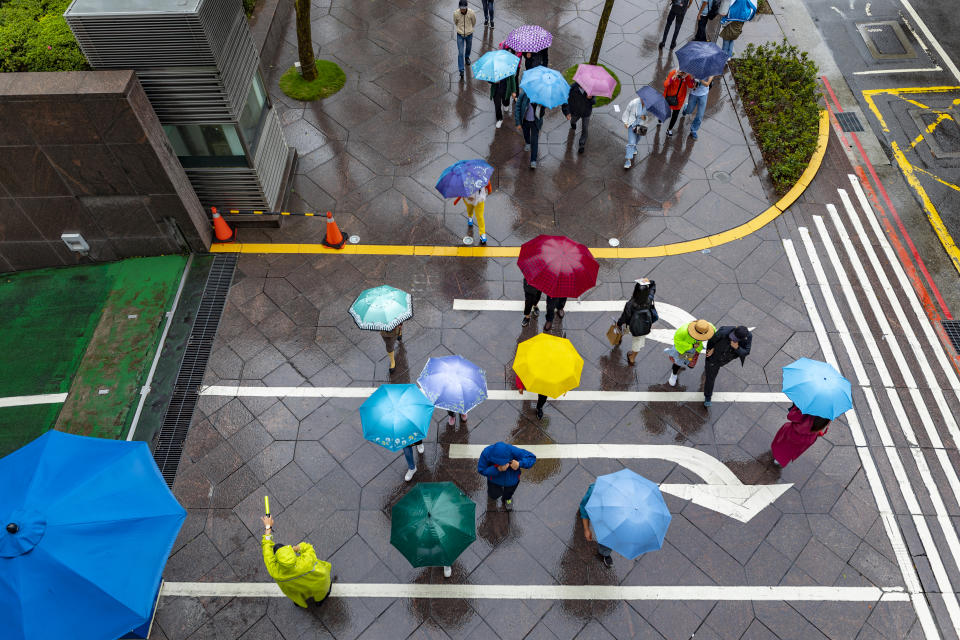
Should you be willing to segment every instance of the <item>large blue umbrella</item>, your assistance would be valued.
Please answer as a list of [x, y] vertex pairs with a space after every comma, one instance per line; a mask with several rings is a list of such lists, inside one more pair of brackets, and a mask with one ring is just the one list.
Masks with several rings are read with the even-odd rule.
[[645, 552], [661, 548], [671, 517], [659, 488], [656, 484], [628, 469], [623, 469], [615, 473], [599, 476], [596, 481], [591, 495], [585, 507], [598, 542], [629, 558], [634, 558]]
[[472, 196], [482, 189], [487, 186], [494, 171], [493, 167], [482, 159], [472, 159], [459, 161], [448, 167], [442, 172], [435, 187], [445, 198], [467, 197]]
[[539, 66], [524, 72], [521, 82], [520, 87], [529, 97], [532, 103], [544, 106], [548, 108], [555, 108], [567, 102], [570, 89], [570, 85], [559, 71], [543, 66]]
[[636, 92], [641, 99], [646, 110], [656, 117], [661, 122], [666, 121], [670, 115], [670, 109], [662, 93], [656, 89], [650, 86], [645, 86]]
[[50, 431], [0, 460], [0, 597], [0, 636], [6, 639], [65, 638], [76, 640], [117, 638], [144, 623], [151, 614], [164, 566], [186, 514], [165, 484], [146, 443], [107, 440]]
[[499, 49], [486, 53], [471, 65], [474, 79], [492, 82], [497, 82], [512, 75], [516, 72], [520, 59], [517, 55], [505, 50]]
[[709, 77], [721, 75], [729, 57], [720, 47], [711, 42], [693, 41], [676, 50], [679, 70], [690, 74], [697, 79], [705, 79]]
[[434, 408], [433, 404], [415, 384], [383, 384], [359, 407], [364, 438], [395, 452], [424, 439], [427, 435]]
[[805, 414], [823, 417], [832, 420], [852, 408], [852, 395], [851, 384], [830, 364], [806, 358], [802, 358], [783, 368], [783, 392]]
[[431, 357], [427, 362], [417, 381], [424, 394], [433, 402], [436, 407], [465, 414], [487, 398], [487, 385], [484, 371], [471, 362], [458, 355], [439, 357]]

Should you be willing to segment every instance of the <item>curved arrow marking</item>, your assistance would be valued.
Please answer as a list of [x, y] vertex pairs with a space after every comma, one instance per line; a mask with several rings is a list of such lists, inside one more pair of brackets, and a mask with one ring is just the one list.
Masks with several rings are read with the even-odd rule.
[[[789, 489], [793, 483], [769, 485], [744, 485], [728, 467], [712, 456], [697, 449], [676, 445], [596, 444], [550, 444], [546, 445], [518, 445], [530, 451], [539, 458], [566, 458], [657, 459], [676, 463], [701, 477], [707, 484], [660, 484], [662, 491], [746, 523]], [[477, 459], [486, 444], [450, 444], [449, 455], [451, 459]]]

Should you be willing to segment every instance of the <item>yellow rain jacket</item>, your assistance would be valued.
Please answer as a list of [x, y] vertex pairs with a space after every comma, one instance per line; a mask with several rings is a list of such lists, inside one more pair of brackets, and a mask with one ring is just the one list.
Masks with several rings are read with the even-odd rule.
[[274, 552], [274, 542], [264, 536], [261, 543], [264, 561], [269, 574], [277, 583], [284, 594], [300, 607], [307, 608], [306, 598], [312, 598], [318, 602], [324, 599], [330, 589], [331, 582], [330, 578], [331, 564], [318, 559], [312, 545], [304, 542], [299, 543], [300, 553], [296, 555], [290, 546], [279, 549], [278, 554]]

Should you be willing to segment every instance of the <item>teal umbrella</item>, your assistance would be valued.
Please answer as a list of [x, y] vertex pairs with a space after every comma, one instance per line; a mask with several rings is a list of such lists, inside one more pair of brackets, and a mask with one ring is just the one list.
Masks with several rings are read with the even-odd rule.
[[437, 566], [450, 566], [456, 559], [476, 538], [476, 504], [452, 482], [427, 482], [418, 484], [394, 505], [391, 514], [391, 544], [399, 550], [414, 567]]
[[412, 299], [409, 293], [403, 291], [387, 285], [382, 285], [362, 291], [349, 309], [349, 313], [354, 319], [359, 328], [366, 330], [390, 331], [406, 320], [413, 316]]

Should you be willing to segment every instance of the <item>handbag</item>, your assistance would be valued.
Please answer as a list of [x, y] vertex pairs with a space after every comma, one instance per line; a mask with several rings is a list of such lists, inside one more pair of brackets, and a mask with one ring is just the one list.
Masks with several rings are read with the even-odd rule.
[[639, 136], [645, 136], [648, 131], [648, 126], [641, 124], [633, 126], [635, 134]]
[[678, 97], [681, 89], [683, 85], [683, 80], [679, 80], [677, 91], [672, 95], [664, 93], [665, 100], [670, 107], [678, 106], [679, 102]]
[[617, 324], [612, 324], [606, 333], [606, 336], [612, 347], [620, 345], [623, 337], [623, 335], [618, 329]]

